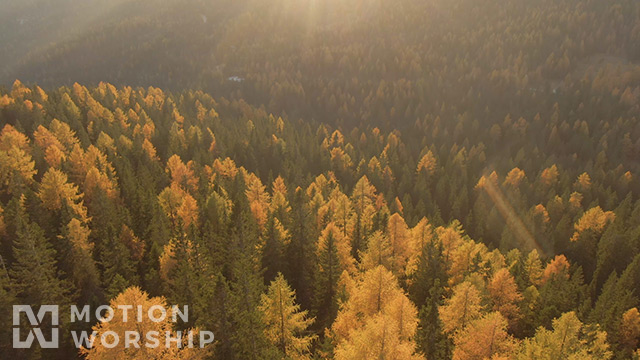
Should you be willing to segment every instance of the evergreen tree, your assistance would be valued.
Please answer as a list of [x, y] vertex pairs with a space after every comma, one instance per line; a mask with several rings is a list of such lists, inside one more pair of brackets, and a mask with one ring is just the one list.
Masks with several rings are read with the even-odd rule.
[[[43, 230], [35, 223], [30, 220], [25, 207], [25, 195], [13, 198], [9, 206], [12, 210], [11, 222], [15, 228], [15, 236], [13, 244], [13, 256], [14, 260], [9, 271], [16, 297], [20, 303], [37, 307], [43, 305], [59, 305], [60, 321], [61, 334], [68, 328], [68, 319], [64, 314], [68, 313], [71, 301], [72, 285], [66, 280], [62, 278], [56, 265], [56, 255], [55, 251], [45, 238]], [[27, 353], [36, 358], [42, 356], [61, 356], [67, 348], [63, 345], [68, 344], [69, 338], [61, 335], [61, 349], [40, 349], [36, 347]], [[29, 330], [30, 325], [24, 324], [23, 333]], [[45, 321], [41, 326], [52, 326]]]
[[324, 230], [318, 242], [316, 254], [317, 262], [313, 280], [314, 284], [313, 291], [314, 291], [313, 308], [317, 321], [316, 323], [319, 329], [329, 327], [337, 315], [338, 309], [338, 281], [342, 272], [339, 259], [338, 249], [338, 245], [333, 231], [328, 231], [329, 229]]

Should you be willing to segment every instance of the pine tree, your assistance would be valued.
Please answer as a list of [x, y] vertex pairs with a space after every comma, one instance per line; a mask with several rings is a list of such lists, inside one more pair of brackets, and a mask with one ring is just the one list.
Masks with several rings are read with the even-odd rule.
[[248, 202], [237, 194], [244, 188], [241, 177], [237, 177], [231, 192], [236, 201], [233, 207], [233, 213], [231, 219], [232, 229], [230, 245], [229, 276], [229, 308], [228, 312], [229, 320], [232, 326], [230, 334], [224, 334], [223, 342], [229, 342], [233, 353], [230, 358], [235, 359], [270, 359], [276, 356], [277, 350], [267, 339], [264, 332], [265, 326], [262, 316], [258, 308], [263, 287], [263, 276], [259, 266], [258, 241], [258, 227], [251, 213]]
[[80, 303], [96, 302], [102, 298], [102, 291], [99, 281], [100, 277], [93, 257], [93, 252], [94, 244], [89, 241], [89, 228], [82, 224], [78, 219], [74, 218], [68, 224], [65, 230], [65, 237], [71, 245], [71, 253], [72, 273], [70, 274], [75, 286], [80, 293]]
[[427, 359], [450, 357], [449, 350], [450, 345], [448, 337], [443, 334], [443, 325], [437, 309], [441, 306], [445, 289], [444, 285], [448, 283], [448, 279], [441, 246], [439, 242], [434, 241], [425, 245], [422, 249], [417, 268], [411, 275], [409, 279], [409, 298], [420, 308], [418, 316], [419, 321], [416, 333], [416, 341], [419, 351], [423, 353]]
[[290, 237], [289, 233], [283, 226], [278, 218], [271, 214], [267, 222], [263, 236], [264, 240], [264, 244], [261, 258], [262, 262], [262, 266], [265, 270], [264, 274], [265, 282], [269, 282], [275, 279], [276, 275], [284, 270], [284, 254], [286, 245], [290, 242]]
[[[59, 323], [63, 333], [68, 327], [68, 318], [63, 314], [68, 314], [72, 291], [72, 285], [60, 276], [56, 263], [56, 252], [47, 241], [40, 226], [30, 220], [25, 207], [25, 198], [23, 194], [19, 199], [14, 197], [9, 205], [11, 209], [11, 216], [10, 220], [15, 229], [15, 237], [13, 241], [13, 262], [9, 271], [12, 285], [15, 290], [15, 296], [19, 303], [37, 307], [41, 305], [58, 305], [61, 316]], [[61, 349], [43, 349], [35, 348], [31, 354], [36, 357], [63, 356], [69, 338], [62, 336], [60, 341]], [[29, 327], [26, 324], [22, 331], [28, 331]], [[51, 326], [45, 323], [41, 326]]]
[[317, 260], [316, 268], [314, 274], [314, 295], [313, 306], [314, 312], [319, 328], [329, 327], [337, 315], [338, 307], [338, 302], [337, 298], [338, 290], [338, 280], [343, 270], [340, 264], [338, 246], [335, 228], [328, 226], [323, 232], [318, 241], [316, 254]]
[[13, 304], [16, 304], [16, 299], [11, 285], [11, 281], [5, 261], [2, 255], [0, 255], [0, 352], [7, 353], [12, 349], [12, 344], [10, 340], [12, 336], [12, 315], [11, 310]]
[[26, 304], [38, 305], [47, 304], [68, 304], [71, 286], [59, 277], [55, 258], [56, 254], [52, 247], [45, 239], [43, 230], [36, 223], [31, 222], [24, 206], [25, 199], [23, 195], [20, 199], [14, 198], [11, 205], [13, 211], [11, 222], [15, 228], [15, 237], [13, 245], [13, 262], [9, 273], [15, 285], [17, 297]]
[[358, 181], [354, 187], [351, 199], [354, 209], [354, 217], [352, 221], [353, 226], [352, 237], [352, 254], [355, 259], [359, 261], [359, 253], [364, 247], [364, 240], [367, 237], [372, 226], [371, 222], [371, 218], [375, 210], [373, 205], [376, 197], [376, 189], [370, 183], [367, 177], [365, 176]]
[[286, 269], [285, 274], [295, 292], [302, 307], [306, 309], [310, 309], [312, 305], [312, 290], [315, 283], [313, 279], [315, 271], [315, 267], [313, 261], [315, 256], [314, 251], [316, 235], [314, 236], [310, 227], [311, 219], [311, 215], [305, 202], [306, 198], [305, 193], [301, 188], [296, 189], [292, 200], [291, 223], [291, 239], [285, 250]]

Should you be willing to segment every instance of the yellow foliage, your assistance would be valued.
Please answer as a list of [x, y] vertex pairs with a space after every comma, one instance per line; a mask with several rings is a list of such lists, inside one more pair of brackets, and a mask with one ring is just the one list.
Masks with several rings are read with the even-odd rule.
[[383, 266], [390, 271], [392, 271], [392, 264], [393, 262], [391, 245], [387, 236], [383, 235], [380, 231], [375, 231], [368, 239], [367, 247], [365, 252], [361, 254], [360, 267], [363, 270], [371, 270], [378, 266]]
[[50, 123], [49, 128], [51, 132], [56, 138], [67, 150], [73, 147], [74, 145], [79, 143], [79, 140], [77, 139], [75, 131], [71, 130], [69, 126], [66, 122], [62, 122], [54, 118]]
[[336, 342], [335, 359], [361, 359], [365, 360], [375, 358], [423, 359], [423, 357], [415, 353], [415, 344], [412, 340], [418, 323], [417, 310], [398, 285], [396, 278], [381, 265], [364, 273], [363, 277], [355, 286], [351, 295], [340, 311], [332, 327], [332, 331]]
[[146, 140], [150, 140], [153, 135], [154, 135], [155, 131], [155, 126], [153, 122], [149, 121], [150, 122], [147, 122], [143, 125], [142, 132], [143, 135]]
[[576, 224], [574, 226], [575, 231], [570, 241], [578, 241], [584, 232], [589, 231], [596, 235], [601, 235], [607, 225], [615, 220], [615, 214], [611, 211], [604, 211], [598, 206], [597, 206], [586, 211]]
[[431, 225], [424, 216], [410, 231], [409, 250], [409, 255], [406, 267], [406, 275], [410, 280], [412, 274], [417, 270], [420, 259], [420, 257], [425, 246], [433, 241], [433, 230]]
[[226, 178], [233, 179], [238, 174], [238, 169], [234, 161], [228, 157], [221, 161], [218, 159], [214, 159], [213, 167], [217, 174]]
[[116, 148], [114, 139], [112, 138], [107, 134], [101, 131], [96, 142], [96, 146], [102, 151], [106, 151], [108, 150], [112, 151], [116, 151]]
[[517, 348], [517, 342], [506, 332], [507, 322], [498, 311], [488, 314], [481, 318], [472, 322], [467, 328], [455, 336], [454, 345], [453, 360], [464, 360], [512, 358]]
[[356, 272], [355, 261], [351, 254], [351, 243], [342, 235], [341, 231], [337, 228], [333, 222], [330, 222], [322, 231], [317, 243], [318, 253], [322, 249], [326, 249], [328, 245], [328, 241], [332, 240], [337, 250], [338, 258], [341, 270], [346, 270], [349, 274], [353, 274]]
[[49, 131], [48, 129], [41, 125], [40, 124], [34, 133], [34, 139], [36, 144], [45, 151], [52, 147], [58, 148], [59, 152], [65, 153], [65, 149], [61, 142], [56, 138], [54, 134]]
[[[81, 353], [88, 360], [135, 359], [176, 360], [197, 360], [206, 358], [210, 351], [206, 348], [199, 348], [196, 343], [194, 347], [188, 347], [188, 330], [184, 331], [179, 348], [174, 342], [167, 348], [164, 343], [167, 332], [172, 338], [178, 337], [173, 328], [173, 308], [167, 306], [166, 301], [163, 297], [155, 297], [149, 298], [148, 294], [137, 287], [130, 287], [110, 301], [110, 306], [114, 311], [115, 315], [111, 321], [98, 323], [92, 327], [96, 334], [96, 340], [90, 349], [81, 348]], [[110, 332], [115, 332], [120, 340], [116, 347], [105, 347], [99, 339]], [[136, 332], [139, 336], [140, 346], [125, 346], [126, 332]], [[146, 346], [146, 336], [152, 332], [157, 332], [159, 343], [157, 347]], [[160, 321], [154, 321], [147, 315], [151, 308], [155, 317], [160, 317], [158, 307], [163, 308], [167, 315]], [[124, 311], [122, 306], [131, 306], [134, 308], [128, 310], [126, 321], [124, 321]], [[194, 342], [198, 340], [197, 330], [194, 330]], [[137, 316], [139, 305], [141, 309], [140, 322]], [[112, 339], [107, 335], [108, 340]]]
[[584, 326], [573, 311], [564, 314], [559, 318], [553, 320], [553, 331], [542, 327], [538, 328], [534, 337], [526, 339], [521, 346], [516, 358], [520, 360], [538, 359], [543, 360], [568, 359], [593, 360], [606, 360], [611, 358], [612, 354], [606, 341], [607, 336], [606, 332], [598, 330], [598, 327], [590, 326]]
[[159, 160], [159, 159], [156, 153], [156, 150], [152, 143], [146, 138], [145, 138], [142, 144], [142, 148], [144, 152], [145, 152], [149, 159], [154, 161]]
[[29, 141], [28, 137], [13, 127], [12, 125], [6, 124], [0, 133], [0, 151], [9, 151], [11, 148], [16, 147], [26, 152], [30, 152]]
[[33, 181], [33, 177], [36, 173], [35, 166], [35, 162], [27, 152], [17, 147], [13, 147], [7, 151], [0, 150], [0, 185], [4, 186], [8, 186], [14, 182], [14, 175], [18, 175], [21, 180], [27, 183], [31, 183]]
[[504, 185], [508, 185], [511, 186], [515, 188], [519, 187], [519, 186], [526, 177], [525, 172], [522, 170], [516, 167], [511, 170], [508, 174], [504, 182]]
[[216, 139], [214, 134], [209, 127], [207, 130], [212, 139], [209, 147], [208, 151], [212, 153], [213, 152], [214, 152], [216, 144]]
[[88, 171], [85, 177], [84, 186], [84, 193], [88, 201], [93, 198], [96, 189], [103, 193], [111, 199], [114, 199], [117, 195], [116, 185], [109, 179], [107, 175], [101, 172], [93, 165]]
[[280, 175], [274, 181], [272, 185], [271, 211], [276, 211], [280, 210], [284, 213], [288, 213], [291, 209], [291, 208], [287, 199], [287, 189], [284, 180]]
[[397, 277], [405, 273], [407, 261], [411, 255], [410, 239], [410, 235], [408, 227], [401, 215], [395, 213], [389, 217], [387, 227], [387, 236], [389, 240], [391, 253], [391, 270]]
[[437, 237], [441, 242], [443, 246], [443, 252], [446, 259], [449, 259], [451, 252], [456, 248], [463, 243], [462, 232], [452, 224], [452, 226], [445, 227], [439, 226], [435, 231]]
[[251, 211], [260, 228], [263, 229], [266, 223], [270, 204], [270, 199], [265, 187], [257, 176], [252, 173], [248, 173], [245, 177], [246, 188], [245, 193], [250, 204]]
[[568, 261], [564, 255], [558, 255], [545, 267], [542, 278], [542, 283], [544, 283], [550, 279], [556, 276], [563, 276], [568, 279], [569, 277], [569, 271], [570, 265]]
[[189, 194], [185, 194], [181, 205], [177, 211], [177, 216], [181, 219], [182, 223], [185, 228], [193, 225], [197, 225], [198, 217], [198, 208], [196, 200]]
[[50, 168], [44, 175], [42, 179], [38, 196], [45, 207], [50, 210], [58, 210], [62, 208], [63, 204], [73, 207], [82, 197], [78, 192], [78, 187], [67, 182], [67, 175], [56, 169]]
[[475, 189], [482, 189], [486, 187], [489, 183], [494, 187], [497, 187], [498, 183], [498, 178], [497, 174], [494, 170], [490, 175], [486, 176], [485, 175], [481, 176], [481, 177], [475, 187]]
[[1, 97], [0, 98], [0, 107], [2, 107], [3, 108], [15, 103], [15, 100], [7, 95], [6, 94]]
[[549, 215], [546, 209], [543, 204], [537, 204], [533, 209], [533, 216], [540, 219], [542, 223], [548, 223], [550, 219], [549, 220]]
[[167, 161], [166, 167], [165, 171], [170, 175], [172, 183], [174, 183], [186, 190], [192, 193], [198, 190], [198, 180], [194, 173], [192, 160], [185, 164], [178, 155], [174, 154]]
[[640, 313], [636, 307], [630, 309], [623, 314], [621, 323], [620, 324], [620, 341], [623, 345], [629, 349], [636, 349], [640, 340]]
[[585, 192], [589, 190], [591, 186], [591, 179], [587, 172], [585, 172], [578, 176], [578, 177], [574, 185], [574, 187], [578, 190], [576, 191]]
[[353, 212], [351, 201], [337, 186], [331, 193], [327, 205], [326, 203], [327, 208], [331, 210], [331, 219], [340, 230], [345, 238], [348, 238], [348, 229], [350, 226], [351, 217]]
[[170, 185], [172, 186], [166, 188], [159, 194], [158, 199], [160, 205], [163, 209], [175, 228], [181, 225], [185, 228], [197, 222], [198, 218], [198, 209], [197, 204], [194, 198], [175, 183]]
[[436, 159], [431, 150], [430, 150], [422, 157], [417, 166], [416, 172], [421, 173], [419, 172], [423, 172], [427, 175], [432, 175], [435, 171], [437, 163]]
[[270, 284], [266, 294], [261, 294], [261, 301], [258, 308], [261, 312], [265, 325], [265, 335], [273, 344], [279, 348], [287, 359], [302, 360], [310, 359], [310, 350], [312, 342], [316, 337], [312, 335], [305, 335], [309, 326], [313, 323], [313, 319], [307, 317], [307, 311], [300, 311], [300, 305], [295, 303], [295, 291], [291, 289], [282, 274], [278, 273], [278, 275]]
[[449, 283], [453, 285], [458, 283], [471, 273], [472, 265], [476, 259], [480, 259], [484, 264], [486, 261], [486, 256], [488, 253], [488, 249], [484, 244], [478, 243], [472, 240], [466, 240], [447, 253], [450, 260], [448, 272], [449, 274]]
[[56, 146], [52, 146], [45, 149], [45, 157], [44, 155], [45, 160], [50, 167], [60, 168], [62, 162], [66, 160], [65, 153]]
[[13, 84], [11, 92], [11, 97], [15, 99], [21, 99], [25, 97], [26, 96], [31, 94], [31, 89], [30, 89], [23, 85], [20, 81], [16, 79]]
[[374, 156], [369, 160], [367, 167], [368, 167], [368, 169], [369, 173], [373, 174], [377, 174], [381, 173], [381, 165], [378, 159]]
[[344, 169], [348, 168], [352, 166], [352, 162], [351, 157], [347, 154], [340, 148], [335, 148], [331, 149], [330, 154], [332, 165], [336, 168], [340, 169]]
[[543, 183], [544, 184], [548, 186], [554, 185], [557, 181], [559, 176], [559, 173], [556, 165], [555, 164], [545, 169], [544, 169], [541, 175], [541, 179]]
[[581, 193], [577, 192], [573, 192], [570, 196], [569, 202], [571, 206], [575, 209], [580, 209], [582, 206], [582, 202], [583, 196]]
[[67, 224], [68, 239], [74, 247], [91, 254], [94, 244], [89, 242], [90, 229], [84, 225], [83, 225], [81, 221], [75, 218], [74, 218]]
[[446, 299], [443, 305], [438, 308], [440, 318], [443, 324], [443, 329], [445, 333], [454, 333], [462, 330], [471, 322], [481, 316], [481, 312], [483, 308], [481, 304], [482, 299], [478, 290], [474, 285], [466, 281], [459, 284], [454, 288], [451, 298]]
[[538, 252], [534, 248], [529, 254], [525, 262], [525, 271], [528, 275], [529, 282], [533, 285], [537, 286], [541, 285], [542, 281], [543, 274], [542, 263], [539, 256]]
[[511, 326], [519, 315], [518, 303], [524, 298], [519, 292], [514, 278], [506, 268], [504, 268], [497, 271], [490, 280], [487, 286], [488, 291], [493, 303], [493, 310], [497, 311], [509, 321]]

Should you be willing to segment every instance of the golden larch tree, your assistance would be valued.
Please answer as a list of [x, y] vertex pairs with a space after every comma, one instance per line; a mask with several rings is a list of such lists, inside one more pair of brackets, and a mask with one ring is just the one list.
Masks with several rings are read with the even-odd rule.
[[193, 169], [193, 162], [189, 161], [186, 165], [179, 156], [175, 154], [168, 159], [165, 171], [170, 175], [172, 183], [175, 183], [182, 187], [183, 189], [192, 193], [198, 190], [198, 180], [195, 176]]
[[379, 266], [364, 273], [361, 280], [352, 288], [347, 301], [343, 305], [332, 327], [333, 338], [336, 343], [335, 358], [339, 360], [356, 359], [423, 359], [422, 355], [416, 354], [416, 346], [413, 340], [418, 323], [417, 310], [400, 287], [394, 275], [383, 266]]
[[528, 277], [529, 282], [533, 285], [538, 286], [542, 283], [543, 270], [541, 261], [538, 252], [534, 249], [528, 254], [524, 265], [524, 269]]
[[389, 217], [387, 225], [387, 236], [389, 240], [391, 252], [391, 270], [397, 277], [405, 273], [405, 269], [410, 253], [410, 236], [408, 227], [405, 221], [400, 214], [395, 213]]
[[558, 182], [559, 172], [556, 165], [555, 164], [543, 170], [541, 174], [541, 180], [544, 185], [549, 186], [553, 185]]
[[422, 172], [428, 176], [432, 175], [435, 171], [437, 163], [437, 160], [430, 149], [421, 159], [418, 163], [416, 170], [417, 174]]
[[556, 276], [562, 276], [568, 279], [569, 277], [569, 271], [570, 265], [567, 259], [564, 255], [557, 255], [545, 268], [542, 277], [542, 281], [543, 283]]
[[516, 341], [507, 332], [507, 320], [498, 312], [492, 312], [472, 322], [463, 330], [457, 334], [454, 339], [454, 343], [453, 360], [499, 359], [511, 359], [517, 348]]
[[575, 231], [570, 241], [578, 241], [583, 233], [589, 231], [597, 236], [601, 235], [607, 225], [615, 220], [615, 214], [611, 211], [604, 211], [598, 206], [587, 210], [574, 226]]
[[410, 279], [412, 274], [417, 270], [421, 255], [423, 250], [427, 244], [432, 244], [434, 236], [432, 226], [424, 216], [410, 231], [409, 250], [409, 256], [408, 258], [405, 272], [407, 277]]
[[640, 340], [640, 313], [636, 307], [630, 309], [623, 314], [620, 326], [619, 334], [620, 338], [620, 343], [626, 348], [633, 351], [638, 348], [638, 344]]
[[471, 322], [477, 319], [481, 316], [483, 308], [481, 295], [477, 288], [472, 283], [465, 281], [458, 285], [453, 289], [453, 293], [451, 297], [445, 300], [444, 304], [438, 308], [440, 318], [443, 324], [443, 331], [450, 334], [462, 330]]
[[78, 192], [78, 187], [72, 184], [67, 182], [67, 175], [59, 170], [50, 168], [44, 175], [41, 181], [38, 197], [40, 198], [45, 208], [55, 211], [61, 209], [63, 205], [69, 206], [72, 210], [81, 220], [85, 221], [87, 217], [86, 210], [81, 200], [83, 195]]
[[519, 310], [518, 305], [523, 298], [519, 291], [514, 278], [507, 268], [502, 268], [496, 272], [490, 280], [487, 286], [488, 291], [493, 304], [493, 310], [498, 312], [509, 321], [509, 325], [512, 326], [519, 316]]
[[375, 231], [368, 239], [367, 249], [361, 255], [360, 268], [365, 271], [373, 269], [378, 266], [383, 266], [392, 272], [392, 249], [388, 237], [379, 231]]
[[265, 335], [275, 346], [279, 348], [283, 355], [287, 358], [299, 360], [310, 359], [310, 348], [315, 336], [306, 334], [309, 326], [313, 323], [313, 319], [307, 316], [307, 311], [300, 311], [300, 305], [295, 303], [295, 291], [291, 289], [282, 274], [278, 273], [276, 277], [270, 284], [266, 293], [261, 295], [261, 301], [259, 306], [265, 325]]
[[542, 360], [573, 359], [588, 360], [604, 360], [612, 358], [612, 354], [609, 350], [609, 346], [606, 341], [607, 336], [606, 332], [598, 330], [597, 326], [584, 326], [573, 311], [564, 314], [559, 318], [553, 320], [552, 330], [541, 327], [537, 330], [535, 336], [524, 341], [516, 357], [519, 360], [527, 360], [531, 359]]
[[[205, 359], [210, 351], [207, 347], [201, 348], [195, 343], [198, 339], [197, 330], [193, 330], [194, 347], [188, 347], [188, 330], [183, 332], [180, 341], [180, 347], [174, 342], [166, 346], [165, 336], [170, 335], [174, 340], [178, 335], [173, 328], [173, 308], [167, 306], [165, 297], [155, 297], [149, 298], [148, 294], [137, 287], [130, 287], [109, 302], [115, 314], [109, 322], [100, 322], [94, 326], [95, 336], [93, 347], [89, 348], [83, 348], [79, 351], [89, 360], [134, 359], [145, 359], [170, 360], [177, 359], [192, 360]], [[104, 346], [100, 339], [104, 336], [109, 343], [113, 341], [113, 333], [117, 334], [119, 341], [117, 345], [113, 347]], [[147, 335], [154, 331], [158, 333], [157, 339], [159, 343], [156, 347], [146, 345], [154, 345], [152, 340], [148, 342]], [[127, 313], [126, 322], [124, 318], [124, 311], [120, 306], [134, 306]], [[161, 321], [154, 321], [148, 316], [150, 308], [155, 319], [161, 318]], [[126, 347], [127, 339], [136, 339], [137, 334], [138, 346], [133, 345], [134, 341], [130, 341]], [[167, 315], [162, 318], [160, 314], [161, 307]], [[142, 307], [141, 315], [138, 317], [138, 306]]]

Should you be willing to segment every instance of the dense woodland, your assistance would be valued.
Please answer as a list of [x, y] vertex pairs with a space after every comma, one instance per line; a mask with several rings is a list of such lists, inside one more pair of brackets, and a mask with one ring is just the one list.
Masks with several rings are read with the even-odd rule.
[[[120, 0], [111, 2], [32, 0], [8, 3], [0, 18], [0, 154], [0, 358], [171, 359], [640, 359], [640, 3], [633, 0], [432, 0], [365, 1], [263, 0]], [[62, 316], [62, 348], [21, 350], [11, 348], [11, 304], [61, 304], [63, 316], [70, 305], [132, 304], [190, 305], [188, 323], [72, 323]], [[215, 332], [215, 343], [204, 349], [75, 349], [66, 330], [126, 331], [135, 328], [172, 330], [205, 329]]]

